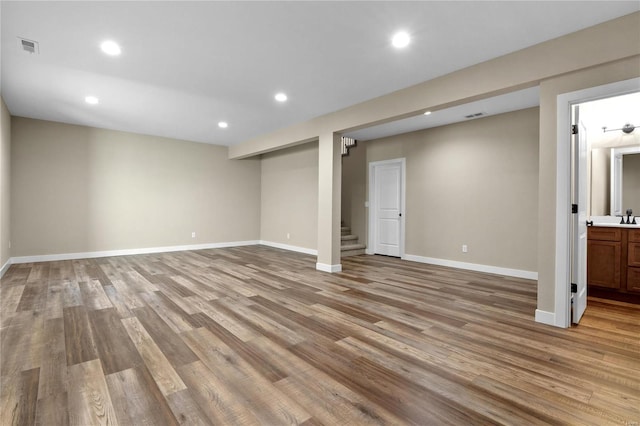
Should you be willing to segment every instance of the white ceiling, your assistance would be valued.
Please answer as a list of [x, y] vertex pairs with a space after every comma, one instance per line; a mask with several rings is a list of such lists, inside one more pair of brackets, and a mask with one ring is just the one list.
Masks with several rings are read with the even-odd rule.
[[[286, 2], [96, 2], [25, 2], [1, 1], [2, 53], [0, 88], [11, 114], [15, 115], [225, 145], [230, 145], [460, 69], [540, 42], [640, 10], [639, 1], [402, 2], [398, 1]], [[390, 46], [390, 35], [401, 28], [412, 34], [412, 43], [401, 51]], [[98, 47], [105, 38], [119, 42], [124, 53], [118, 57], [106, 57]], [[17, 36], [40, 42], [40, 55], [30, 55], [18, 50]], [[277, 91], [287, 92], [290, 101], [280, 105], [272, 98]], [[91, 107], [83, 101], [88, 94], [100, 97], [100, 104]], [[218, 129], [218, 121], [228, 121], [228, 129]]]

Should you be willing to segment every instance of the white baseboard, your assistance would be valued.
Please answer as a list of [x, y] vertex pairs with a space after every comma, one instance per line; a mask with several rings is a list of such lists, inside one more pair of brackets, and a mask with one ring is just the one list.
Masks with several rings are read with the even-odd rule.
[[270, 241], [260, 240], [258, 243], [261, 245], [269, 246], [270, 247], [282, 249], [290, 251], [298, 252], [306, 254], [313, 255], [317, 256], [317, 250], [296, 246], [279, 243]]
[[12, 263], [12, 258], [9, 258], [5, 263], [0, 269], [0, 278], [2, 277], [9, 268], [13, 262]]
[[402, 259], [412, 261], [455, 268], [475, 271], [495, 274], [507, 276], [534, 280], [538, 280], [538, 273], [537, 272], [499, 267], [487, 265], [476, 264], [436, 258], [425, 257], [407, 254]]
[[12, 257], [10, 260], [12, 264], [40, 262], [81, 259], [130, 255], [181, 251], [233, 247], [252, 245], [257, 245], [261, 242], [255, 240], [243, 241], [229, 242], [174, 246], [116, 250], [59, 254], [28, 256]]
[[317, 255], [317, 250], [261, 240], [244, 241], [213, 243], [190, 245], [156, 247], [133, 249], [111, 250], [106, 251], [84, 252], [43, 255], [13, 257], [3, 266], [2, 273], [12, 264], [29, 263], [54, 261], [118, 256], [169, 252], [234, 247], [253, 245], [262, 245], [312, 255]]
[[343, 271], [342, 270], [342, 265], [340, 264], [333, 265], [320, 263], [316, 263], [316, 269], [320, 271], [331, 273], [335, 273]]
[[535, 314], [535, 320], [536, 322], [544, 324], [553, 326], [557, 326], [555, 322], [555, 313], [546, 311], [543, 311], [539, 309], [536, 309]]

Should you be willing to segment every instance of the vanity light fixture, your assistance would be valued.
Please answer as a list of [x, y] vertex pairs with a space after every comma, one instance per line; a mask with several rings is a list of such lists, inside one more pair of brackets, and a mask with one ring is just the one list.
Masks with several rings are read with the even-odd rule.
[[616, 129], [608, 129], [606, 126], [602, 127], [603, 131], [604, 132], [617, 131], [621, 130], [624, 134], [629, 134], [633, 132], [637, 126], [635, 126], [629, 123], [626, 123], [622, 128]]
[[93, 96], [86, 96], [85, 98], [85, 102], [91, 105], [95, 105], [99, 103], [99, 99], [97, 97]]
[[392, 45], [397, 48], [403, 48], [407, 46], [410, 42], [410, 36], [407, 32], [403, 31], [400, 31], [395, 34], [392, 38]]
[[121, 54], [121, 49], [119, 45], [115, 42], [111, 40], [107, 40], [102, 43], [100, 47], [103, 52], [108, 55], [113, 56], [117, 56]]
[[277, 93], [275, 96], [275, 100], [279, 102], [283, 102], [287, 101], [288, 98], [286, 94], [281, 92], [282, 93]]
[[422, 114], [426, 116], [431, 115], [432, 112], [431, 111], [427, 111]]
[[228, 123], [223, 121], [221, 121], [218, 123], [218, 127], [221, 128], [226, 128], [228, 127]]

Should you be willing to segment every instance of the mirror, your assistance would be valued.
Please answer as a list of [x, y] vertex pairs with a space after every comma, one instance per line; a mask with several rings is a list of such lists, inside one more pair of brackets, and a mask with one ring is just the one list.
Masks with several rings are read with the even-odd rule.
[[610, 184], [611, 204], [611, 214], [612, 216], [625, 214], [627, 209], [632, 209], [636, 216], [640, 216], [640, 146], [630, 146], [632, 147], [615, 148], [611, 148]]

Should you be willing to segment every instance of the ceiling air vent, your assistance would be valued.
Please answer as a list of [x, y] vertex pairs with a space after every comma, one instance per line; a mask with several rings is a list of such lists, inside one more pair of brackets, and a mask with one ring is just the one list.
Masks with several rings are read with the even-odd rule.
[[466, 119], [476, 118], [482, 116], [486, 114], [482, 112], [477, 112], [479, 113], [470, 114], [465, 116]]
[[36, 41], [26, 39], [18, 37], [18, 45], [21, 52], [32, 54], [39, 54], [39, 43]]

